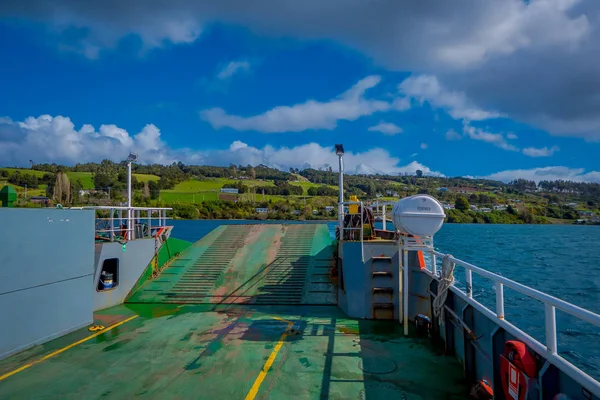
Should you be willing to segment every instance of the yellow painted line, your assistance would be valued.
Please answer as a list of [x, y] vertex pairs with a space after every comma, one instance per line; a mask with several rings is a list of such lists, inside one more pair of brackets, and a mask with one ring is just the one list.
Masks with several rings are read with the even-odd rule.
[[256, 396], [261, 385], [265, 378], [267, 373], [271, 367], [288, 334], [288, 330], [293, 326], [293, 322], [276, 317], [273, 318], [280, 321], [287, 322], [287, 326], [286, 331], [282, 334], [277, 343], [263, 367], [261, 371], [255, 381], [252, 387], [245, 398], [245, 400], [253, 400]]
[[49, 354], [41, 358], [30, 363], [24, 365], [12, 371], [0, 376], [0, 381], [25, 370], [34, 365], [42, 362], [49, 359], [70, 349], [89, 340], [98, 336], [119, 326], [128, 322], [138, 317], [138, 314], [117, 323], [105, 329], [80, 340], [60, 349]]

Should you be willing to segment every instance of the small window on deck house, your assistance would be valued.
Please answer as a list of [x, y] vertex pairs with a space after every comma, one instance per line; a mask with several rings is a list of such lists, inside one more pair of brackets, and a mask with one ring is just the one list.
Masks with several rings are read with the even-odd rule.
[[119, 258], [110, 258], [103, 261], [102, 267], [98, 281], [97, 287], [97, 291], [105, 291], [114, 289], [118, 286], [119, 278]]

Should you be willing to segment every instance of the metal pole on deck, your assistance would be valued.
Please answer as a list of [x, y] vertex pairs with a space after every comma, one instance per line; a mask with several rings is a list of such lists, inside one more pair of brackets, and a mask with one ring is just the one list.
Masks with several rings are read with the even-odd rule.
[[385, 203], [382, 207], [382, 228], [385, 232], [386, 228], [386, 207]]
[[343, 161], [344, 149], [342, 144], [335, 144], [335, 152], [339, 159], [339, 197], [338, 218], [340, 238], [340, 241], [343, 240], [343, 225], [344, 213], [343, 204], [344, 200], [343, 187], [343, 176], [344, 168]]
[[128, 175], [127, 190], [127, 205], [128, 209], [127, 216], [127, 239], [132, 241], [133, 237], [132, 210], [132, 163], [138, 160], [138, 156], [131, 152], [127, 158]]
[[408, 285], [408, 251], [403, 248], [403, 318], [404, 332], [405, 336], [408, 336]]

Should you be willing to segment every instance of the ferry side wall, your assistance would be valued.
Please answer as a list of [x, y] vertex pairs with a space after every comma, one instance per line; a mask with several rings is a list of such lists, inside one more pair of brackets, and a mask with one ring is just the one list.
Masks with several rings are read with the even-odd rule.
[[54, 209], [0, 209], [0, 258], [0, 313], [3, 327], [0, 331], [0, 360], [15, 353], [81, 328], [91, 323], [93, 319], [93, 301], [92, 294], [94, 266], [94, 211]]

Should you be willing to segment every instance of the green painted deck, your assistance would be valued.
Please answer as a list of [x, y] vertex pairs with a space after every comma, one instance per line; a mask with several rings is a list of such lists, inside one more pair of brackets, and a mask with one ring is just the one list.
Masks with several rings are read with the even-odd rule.
[[[96, 314], [97, 322], [107, 326], [136, 315], [140, 316], [111, 330], [12, 375], [0, 380], [0, 399], [122, 399], [141, 398], [164, 399], [268, 399], [453, 399], [468, 398], [462, 378], [462, 370], [453, 358], [435, 354], [429, 347], [427, 340], [404, 338], [397, 322], [346, 319], [336, 306], [178, 305], [135, 304], [111, 308]], [[0, 363], [0, 376], [34, 361], [92, 334], [85, 329], [21, 353]], [[265, 374], [261, 374], [264, 365], [271, 359], [272, 364]], [[264, 379], [256, 386], [257, 378], [262, 375]]]
[[330, 279], [333, 247], [329, 232], [325, 224], [287, 225], [274, 224], [270, 225], [222, 225], [184, 251], [156, 279], [149, 281], [128, 298], [128, 303], [228, 304], [232, 303], [255, 304], [318, 304], [325, 305], [336, 304], [335, 288]]
[[148, 269], [127, 304], [95, 313], [95, 323], [105, 326], [105, 330], [94, 333], [83, 329], [0, 361], [0, 399], [127, 399], [138, 398], [161, 399], [409, 399], [468, 399], [462, 370], [453, 357], [438, 355], [430, 348], [428, 339], [405, 338], [397, 321], [356, 320], [346, 317], [336, 305], [335, 287], [329, 279], [332, 259], [332, 244], [326, 225], [231, 225], [219, 227], [193, 245], [172, 242], [173, 251], [182, 249], [178, 257], [170, 261], [159, 276], [153, 279]]

